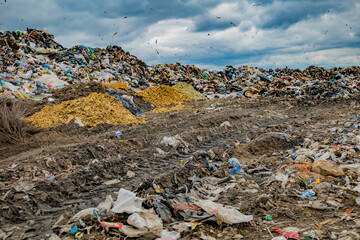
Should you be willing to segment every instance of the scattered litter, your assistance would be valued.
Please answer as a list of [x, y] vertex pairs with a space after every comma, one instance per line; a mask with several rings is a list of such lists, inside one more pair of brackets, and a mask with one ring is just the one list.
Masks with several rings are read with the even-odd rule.
[[305, 199], [310, 198], [315, 196], [315, 192], [310, 189], [307, 189], [309, 190], [304, 191], [301, 196], [302, 199]]
[[215, 203], [211, 201], [207, 200], [200, 200], [195, 203], [209, 214], [212, 214], [219, 218], [222, 222], [224, 222], [228, 224], [233, 224], [247, 222], [253, 221], [253, 216], [251, 215], [245, 215], [241, 213], [236, 209], [233, 207], [229, 206], [225, 206], [221, 204]]
[[114, 207], [110, 210], [116, 213], [121, 213], [125, 212], [128, 213], [132, 213], [141, 212], [142, 210], [142, 206], [143, 199], [136, 197], [136, 194], [122, 188], [119, 191], [117, 200], [114, 204]]

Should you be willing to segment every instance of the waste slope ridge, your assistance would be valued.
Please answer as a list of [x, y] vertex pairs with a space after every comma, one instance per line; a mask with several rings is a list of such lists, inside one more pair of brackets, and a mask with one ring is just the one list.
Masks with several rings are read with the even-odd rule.
[[49, 127], [63, 124], [64, 123], [69, 123], [80, 119], [84, 125], [92, 127], [102, 123], [115, 124], [113, 125], [122, 124], [126, 125], [130, 124], [134, 125], [145, 121], [145, 118], [135, 116], [129, 111], [123, 107], [122, 103], [117, 100], [117, 99], [106, 94], [98, 93], [91, 93], [89, 96], [68, 101], [62, 102], [61, 104], [52, 106], [47, 106], [39, 112], [25, 119], [26, 120], [32, 122], [33, 125], [43, 127]]
[[207, 98], [200, 93], [195, 90], [191, 85], [184, 82], [180, 82], [173, 86], [173, 88], [177, 89], [181, 91], [188, 96], [193, 99], [197, 100], [201, 99], [205, 99]]
[[176, 104], [192, 101], [194, 100], [188, 96], [181, 91], [177, 89], [173, 88], [169, 86], [165, 86], [161, 85], [162, 86], [156, 86], [145, 90], [138, 93], [136, 94], [143, 97], [143, 99], [151, 103], [157, 107], [162, 107], [172, 105], [178, 105]]

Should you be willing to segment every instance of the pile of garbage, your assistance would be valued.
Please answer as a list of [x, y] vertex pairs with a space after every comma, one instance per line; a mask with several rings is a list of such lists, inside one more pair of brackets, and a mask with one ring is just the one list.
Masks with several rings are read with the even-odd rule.
[[[92, 236], [125, 237], [147, 239], [184, 239], [194, 238], [205, 239], [216, 239], [211, 236], [211, 226], [223, 229], [234, 229], [244, 225], [253, 228], [259, 225], [266, 228], [272, 240], [289, 239], [320, 239], [326, 235], [321, 229], [323, 225], [337, 221], [357, 221], [351, 213], [351, 209], [339, 214], [341, 218], [326, 220], [315, 227], [316, 231], [292, 226], [279, 229], [279, 222], [271, 214], [265, 214], [259, 219], [247, 212], [243, 213], [244, 209], [250, 209], [258, 216], [265, 212], [280, 212], [270, 204], [275, 192], [286, 199], [313, 210], [324, 211], [339, 211], [342, 207], [341, 196], [355, 200], [357, 205], [360, 205], [360, 186], [358, 182], [360, 178], [360, 166], [358, 159], [360, 140], [360, 118], [345, 124], [349, 136], [344, 137], [334, 133], [334, 143], [326, 146], [313, 140], [305, 139], [301, 145], [296, 148], [285, 151], [281, 166], [272, 170], [256, 156], [255, 158], [258, 163], [254, 164], [247, 160], [235, 158], [237, 152], [242, 152], [252, 146], [267, 146], [271, 152], [280, 145], [284, 146], [295, 141], [293, 137], [283, 132], [266, 132], [243, 146], [237, 144], [224, 151], [217, 149], [205, 151], [199, 150], [180, 162], [178, 168], [162, 177], [144, 180], [133, 192], [120, 188], [115, 202], [110, 194], [96, 207], [84, 209], [73, 216], [63, 214], [52, 228], [60, 237], [72, 235], [76, 238], [87, 238]], [[178, 135], [163, 138], [160, 146], [167, 146], [186, 153], [191, 146]], [[234, 206], [221, 203], [228, 195], [232, 202], [240, 196], [239, 202]], [[228, 239], [245, 239], [234, 231], [229, 233]], [[297, 221], [290, 211], [284, 214], [288, 218]], [[334, 187], [340, 191], [334, 196]], [[266, 160], [266, 155], [259, 158]], [[304, 167], [307, 163], [311, 168]], [[268, 146], [271, 141], [274, 146]], [[201, 227], [201, 231], [194, 230]], [[273, 155], [279, 155], [278, 151]]]
[[120, 79], [134, 87], [147, 86], [147, 83], [143, 78], [147, 76], [147, 72], [145, 67], [145, 63], [116, 46], [110, 46], [105, 49], [87, 47], [82, 45], [67, 49], [58, 44], [54, 40], [54, 36], [50, 34], [46, 30], [27, 29], [26, 31], [4, 32], [0, 32], [0, 81], [3, 95], [10, 97], [38, 99], [49, 93], [49, 89], [54, 88], [61, 88], [68, 84], [90, 81], [119, 81]]
[[[191, 229], [195, 229], [197, 225], [202, 224], [202, 222], [223, 222], [227, 224], [234, 224], [248, 222], [253, 220], [253, 216], [240, 213], [237, 209], [230, 206], [224, 206], [209, 200], [203, 200], [198, 198], [194, 198], [187, 194], [181, 194], [172, 197], [169, 203], [172, 208], [172, 212], [167, 206], [162, 203], [160, 195], [154, 195], [148, 199], [143, 199], [136, 196], [136, 193], [120, 188], [117, 199], [115, 203], [109, 194], [103, 203], [102, 201], [97, 207], [84, 209], [71, 217], [64, 214], [59, 219], [52, 228], [60, 234], [71, 234], [78, 238], [89, 237], [91, 233], [104, 230], [110, 236], [126, 236], [131, 238], [152, 239], [177, 239], [181, 237], [181, 232]], [[184, 222], [174, 223], [171, 228], [178, 231], [171, 231], [164, 228], [164, 224], [169, 223], [173, 220], [173, 213], [180, 218], [191, 222], [188, 223]], [[149, 201], [151, 198], [152, 207], [147, 209], [143, 207], [145, 200]], [[172, 194], [168, 192], [163, 194]], [[194, 219], [192, 222], [188, 219]]]
[[229, 66], [221, 71], [211, 71], [204, 69], [200, 69], [194, 66], [183, 66], [178, 63], [176, 64], [163, 64], [149, 67], [153, 82], [171, 85], [181, 82], [186, 82], [193, 86], [198, 91], [209, 97], [216, 95], [219, 97], [225, 97], [232, 92], [236, 92], [238, 96], [245, 97], [267, 96], [288, 97], [313, 97], [317, 98], [324, 97], [347, 97], [356, 96], [359, 92], [360, 67], [356, 66], [345, 68], [333, 68], [329, 70], [321, 67], [311, 66], [302, 71], [295, 69], [284, 68], [278, 69], [264, 69], [255, 67], [243, 66], [236, 68]]
[[99, 124], [106, 123], [115, 125], [119, 124], [130, 125], [135, 125], [144, 122], [146, 118], [134, 116], [129, 110], [125, 109], [122, 103], [118, 99], [107, 94], [97, 93], [91, 93], [89, 96], [73, 100], [65, 101], [60, 104], [52, 106], [46, 106], [40, 111], [29, 117], [25, 118], [25, 120], [30, 121], [33, 125], [41, 127], [50, 127], [72, 122], [78, 123], [81, 126], [88, 126], [93, 127]]
[[[180, 162], [180, 168], [162, 177], [144, 180], [133, 192], [122, 188], [118, 191], [116, 201], [109, 195], [95, 207], [85, 209], [72, 216], [63, 214], [53, 226], [53, 231], [60, 236], [73, 236], [78, 239], [85, 239], [92, 236], [125, 237], [147, 239], [180, 239], [183, 234], [187, 234], [203, 224], [227, 225], [254, 224], [254, 216], [244, 214], [236, 207], [222, 204], [217, 202], [221, 195], [238, 185], [238, 182], [243, 180], [244, 175], [240, 174], [226, 173], [225, 169], [235, 167], [229, 163], [215, 164], [215, 153], [211, 150], [207, 152], [199, 152], [201, 157], [192, 156]], [[191, 146], [178, 135], [170, 137], [164, 137], [160, 145], [168, 146], [178, 150], [185, 151]], [[221, 171], [220, 175], [214, 176], [216, 170]], [[240, 234], [236, 239], [243, 238]], [[197, 175], [192, 176], [193, 172]]]
[[[0, 97], [8, 97], [41, 99], [48, 94], [50, 88], [61, 88], [68, 84], [90, 81], [108, 82], [115, 83], [114, 87], [142, 89], [143, 90], [155, 84], [159, 84], [172, 86], [182, 82], [191, 85], [199, 92], [210, 98], [214, 97], [226, 97], [231, 92], [240, 97], [272, 96], [285, 97], [313, 97], [317, 98], [324, 97], [356, 97], [359, 93], [359, 87], [360, 67], [337, 68], [327, 69], [311, 66], [302, 71], [295, 69], [284, 68], [280, 69], [264, 69], [255, 67], [243, 66], [236, 68], [229, 66], [221, 71], [212, 71], [178, 63], [174, 64], [162, 64], [151, 66], [117, 46], [110, 46], [105, 49], [87, 47], [82, 45], [66, 49], [54, 41], [54, 36], [48, 33], [47, 30], [27, 29], [26, 31], [0, 32], [0, 82], [1, 86]], [[196, 98], [203, 98], [197, 94]]]
[[350, 186], [350, 181], [357, 181], [360, 176], [360, 164], [354, 164], [354, 162], [359, 155], [360, 145], [360, 118], [354, 113], [354, 119], [344, 123], [344, 128], [338, 127], [330, 128], [328, 131], [328, 138], [321, 142], [314, 141], [308, 138], [305, 139], [303, 145], [287, 156], [284, 160], [293, 163], [293, 171], [294, 177], [301, 178], [303, 181], [308, 182], [331, 181], [339, 177], [344, 177], [346, 171], [352, 172], [345, 177], [346, 184], [344, 185]]

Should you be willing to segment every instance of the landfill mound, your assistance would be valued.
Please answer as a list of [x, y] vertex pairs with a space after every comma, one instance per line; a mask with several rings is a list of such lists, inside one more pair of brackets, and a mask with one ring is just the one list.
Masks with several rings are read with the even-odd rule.
[[173, 88], [177, 89], [181, 91], [191, 98], [195, 100], [204, 99], [206, 99], [206, 97], [202, 95], [202, 94], [198, 92], [190, 85], [186, 83], [182, 82], [180, 82], [173, 86]]
[[[23, 95], [17, 91], [24, 91], [27, 97], [36, 99], [43, 98], [43, 95], [49, 93], [50, 89], [64, 87], [58, 83], [70, 84], [91, 81], [95, 81], [106, 82], [123, 80], [133, 87], [139, 87], [147, 81], [142, 80], [146, 75], [146, 64], [118, 46], [110, 46], [105, 49], [87, 47], [83, 45], [75, 46], [71, 48], [65, 48], [54, 41], [54, 36], [48, 33], [44, 30], [28, 29], [25, 31], [4, 32], [0, 31], [0, 74], [1, 92], [8, 91], [7, 96]], [[57, 82], [56, 86], [46, 82], [50, 73], [52, 77], [52, 82]]]
[[161, 85], [162, 86], [156, 86], [140, 92], [136, 94], [143, 97], [143, 99], [151, 103], [157, 107], [162, 107], [170, 105], [176, 105], [180, 103], [189, 102], [194, 100], [179, 90], [173, 88], [169, 86], [165, 86]]
[[124, 83], [127, 87], [144, 90], [155, 84], [172, 86], [180, 82], [188, 83], [197, 91], [209, 98], [224, 98], [233, 93], [240, 97], [252, 98], [261, 96], [266, 97], [323, 98], [357, 98], [359, 93], [360, 66], [341, 68], [337, 67], [329, 69], [316, 66], [310, 66], [303, 70], [286, 68], [266, 69], [256, 67], [242, 66], [236, 67], [228, 66], [218, 72], [178, 63], [172, 64], [161, 64], [149, 66], [144, 62], [118, 46], [109, 46], [103, 49], [80, 45], [69, 48], [65, 48], [54, 41], [54, 36], [44, 30], [28, 29], [26, 31], [0, 32], [0, 85], [0, 97], [23, 99], [42, 99], [55, 88], [62, 88], [69, 84], [76, 84], [84, 82], [93, 81], [112, 84], [118, 82]]
[[68, 101], [66, 101], [58, 105], [44, 107], [41, 111], [24, 119], [31, 122], [33, 125], [46, 128], [48, 127], [60, 125], [64, 123], [70, 123], [79, 120], [86, 126], [94, 127], [95, 126], [102, 123], [115, 124], [113, 125], [122, 124], [128, 124], [135, 125], [145, 121], [145, 119], [141, 117], [136, 117], [123, 107], [122, 103], [117, 100], [117, 99], [106, 94], [96, 93], [92, 93], [86, 97]]

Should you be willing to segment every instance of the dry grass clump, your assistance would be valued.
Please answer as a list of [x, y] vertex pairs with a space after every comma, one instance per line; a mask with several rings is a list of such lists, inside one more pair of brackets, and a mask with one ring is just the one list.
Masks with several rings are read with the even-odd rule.
[[0, 99], [0, 142], [7, 143], [12, 143], [22, 141], [25, 139], [27, 131], [27, 125], [23, 118], [29, 110], [29, 106], [27, 103], [20, 101], [16, 101], [8, 99]]

